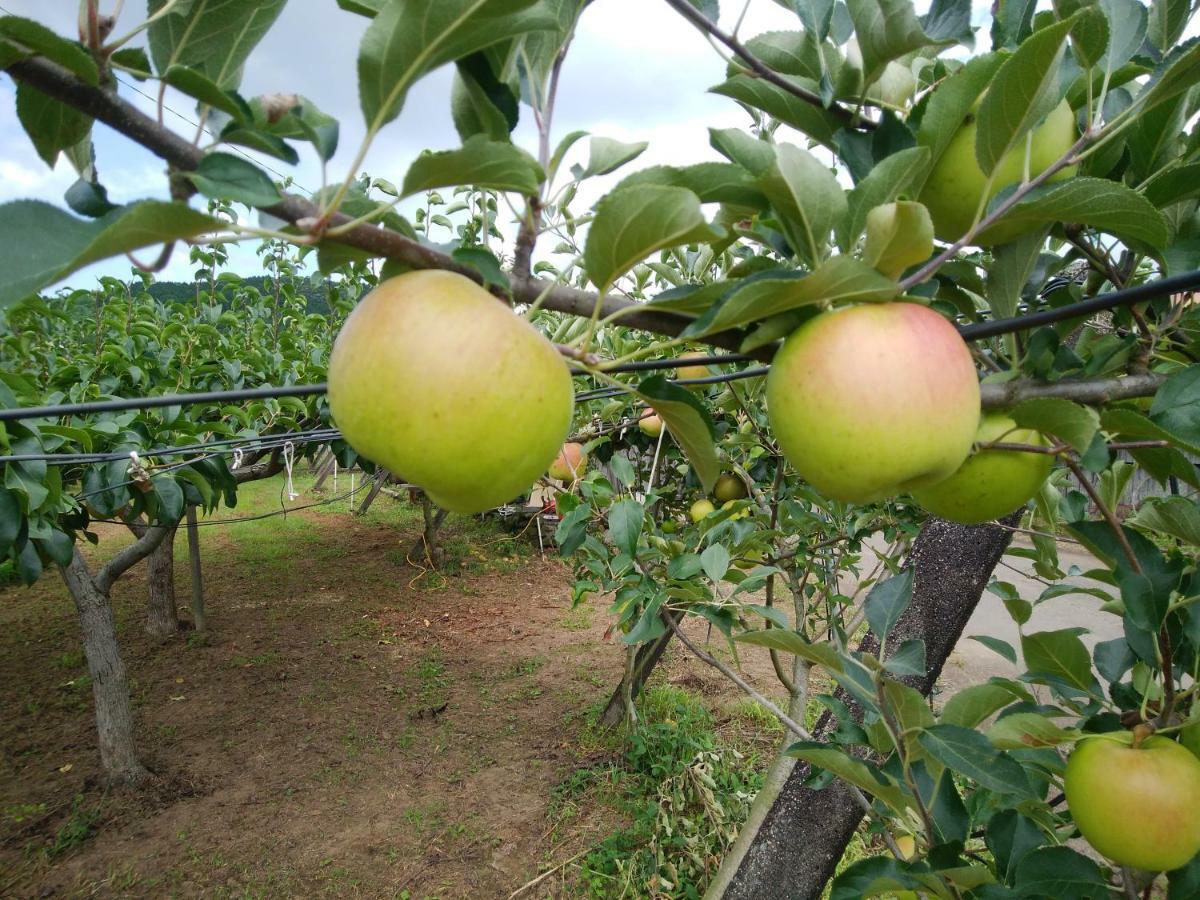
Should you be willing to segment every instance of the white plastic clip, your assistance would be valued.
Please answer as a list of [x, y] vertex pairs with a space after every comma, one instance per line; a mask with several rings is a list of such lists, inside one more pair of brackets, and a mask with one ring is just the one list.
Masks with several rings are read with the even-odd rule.
[[283, 460], [287, 478], [286, 491], [289, 500], [294, 500], [299, 497], [299, 493], [295, 490], [293, 482], [293, 469], [295, 454], [294, 445], [290, 440], [284, 444], [283, 451]]
[[234, 448], [232, 452], [232, 470], [236, 472], [241, 466], [244, 454], [241, 448]]
[[143, 492], [148, 492], [153, 489], [153, 486], [150, 475], [146, 467], [140, 458], [136, 450], [131, 450], [129, 455], [130, 457], [130, 464], [127, 470], [131, 483], [139, 490]]

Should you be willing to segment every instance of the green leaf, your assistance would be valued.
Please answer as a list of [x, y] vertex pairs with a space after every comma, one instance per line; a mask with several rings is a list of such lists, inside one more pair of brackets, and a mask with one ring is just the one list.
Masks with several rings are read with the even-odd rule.
[[1142, 114], [1190, 89], [1200, 81], [1200, 39], [1193, 38], [1174, 48], [1156, 68], [1150, 79], [1136, 98], [1136, 102]]
[[1006, 659], [1010, 662], [1015, 664], [1017, 659], [1016, 651], [1010, 644], [1001, 639], [986, 635], [974, 635], [969, 638], [980, 643], [992, 650]]
[[645, 511], [641, 503], [629, 498], [615, 503], [610, 509], [608, 515], [609, 531], [615, 546], [630, 557], [636, 557], [638, 543], [644, 524]]
[[987, 732], [988, 739], [999, 749], [1021, 749], [1055, 747], [1061, 744], [1077, 740], [1083, 734], [1077, 729], [1065, 729], [1041, 714], [1030, 712], [1019, 712], [1000, 718]]
[[942, 722], [967, 728], [974, 728], [1004, 707], [1016, 702], [1030, 699], [1028, 692], [1016, 682], [994, 681], [967, 687], [957, 693], [945, 704], [940, 717]]
[[997, 318], [1008, 318], [1016, 315], [1023, 288], [1032, 274], [1045, 241], [1045, 230], [1040, 230], [994, 248], [992, 254], [993, 260], [987, 271], [987, 286], [986, 299], [993, 315]]
[[1098, 865], [1092, 860], [1065, 846], [1038, 848], [1026, 854], [1017, 865], [1015, 883], [1021, 886], [1022, 896], [1035, 897], [1105, 898], [1112, 896]]
[[1145, 7], [1136, 0], [1099, 0], [1099, 7], [1107, 17], [1109, 25], [1109, 40], [1106, 53], [1099, 66], [1111, 74], [1130, 61], [1143, 45], [1147, 31], [1147, 12]]
[[710, 492], [721, 472], [715, 449], [715, 428], [707, 411], [691, 391], [668, 382], [664, 375], [656, 375], [641, 381], [636, 393], [645, 402], [664, 420], [668, 430], [683, 451], [706, 492]]
[[1193, 500], [1182, 497], [1152, 497], [1145, 500], [1134, 515], [1126, 520], [1128, 524], [1173, 537], [1193, 546], [1200, 546], [1200, 509]]
[[1200, 365], [1193, 365], [1171, 375], [1157, 391], [1150, 409], [1150, 418], [1153, 423], [1188, 445], [1190, 449], [1200, 446]]
[[888, 62], [929, 45], [953, 43], [949, 40], [934, 40], [926, 34], [910, 0], [848, 0], [847, 4], [863, 59], [863, 84], [870, 84], [879, 78]]
[[557, 18], [542, 5], [531, 0], [390, 0], [380, 10], [364, 35], [359, 48], [358, 65], [360, 104], [369, 129], [377, 130], [398, 115], [413, 84], [433, 69], [492, 45], [531, 31], [557, 28]]
[[1138, 628], [1149, 633], [1156, 633], [1161, 627], [1169, 609], [1170, 597], [1169, 593], [1156, 589], [1156, 584], [1144, 575], [1136, 572], [1129, 571], [1122, 574], [1119, 580], [1122, 602], [1124, 606], [1126, 620]]
[[884, 581], [879, 582], [870, 589], [864, 604], [864, 611], [871, 630], [881, 641], [885, 640], [912, 600], [914, 570], [910, 567], [900, 574]]
[[844, 671], [844, 662], [834, 647], [826, 643], [811, 643], [795, 632], [785, 629], [776, 628], [767, 630], [744, 632], [735, 636], [734, 641], [770, 648], [795, 655], [823, 668], [828, 672], [835, 675]]
[[815, 304], [835, 304], [890, 301], [900, 292], [897, 283], [852, 256], [843, 255], [829, 258], [809, 274], [787, 270], [765, 273], [732, 286], [709, 311], [686, 329], [685, 335], [698, 337], [731, 329], [781, 313]]
[[919, 863], [914, 866], [888, 856], [876, 856], [857, 861], [838, 874], [830, 887], [829, 900], [860, 900], [872, 897], [919, 896], [938, 896], [932, 893], [919, 893], [931, 886], [928, 881], [937, 877], [926, 873], [924, 881], [912, 872], [913, 868], [923, 873], [929, 869], [925, 863]]
[[708, 241], [721, 235], [704, 220], [698, 196], [683, 188], [646, 185], [612, 192], [599, 201], [586, 241], [584, 256], [585, 268], [592, 281], [603, 290], [607, 290], [623, 273], [654, 252], [681, 244]]
[[172, 476], [154, 478], [153, 483], [159, 503], [157, 521], [166, 524], [172, 524], [177, 522], [182, 518], [185, 507], [185, 497], [182, 489]]
[[30, 19], [14, 16], [1, 16], [0, 21], [0, 49], [7, 42], [50, 60], [67, 69], [91, 86], [99, 85], [99, 71], [94, 59], [79, 43], [64, 38], [40, 23]]
[[[493, 140], [504, 141], [509, 139], [510, 131], [516, 124], [515, 116], [519, 110], [519, 105], [509, 86], [495, 78], [484, 53], [477, 53], [458, 62], [451, 90], [451, 115], [460, 139], [465, 141], [476, 135], [483, 135]], [[479, 60], [476, 65], [468, 67], [467, 60]]]
[[979, 96], [987, 89], [997, 70], [1005, 60], [1005, 55], [993, 53], [975, 57], [961, 69], [947, 78], [940, 87], [931, 94], [921, 117], [917, 133], [918, 144], [930, 148], [929, 166], [925, 172], [931, 171], [959, 130]]
[[897, 676], [924, 676], [926, 672], [926, 648], [923, 640], [919, 639], [904, 640], [899, 647], [884, 661], [884, 668], [890, 673]]
[[823, 743], [801, 742], [790, 746], [785, 752], [831, 773], [877, 798], [902, 817], [912, 801], [900, 787], [886, 780], [884, 775], [874, 767], [852, 757], [842, 751]]
[[843, 251], [850, 252], [865, 228], [869, 211], [882, 204], [890, 203], [903, 195], [912, 195], [919, 184], [923, 183], [931, 156], [929, 147], [919, 146], [904, 149], [890, 155], [879, 162], [847, 195], [848, 212], [837, 227], [838, 242]]
[[647, 148], [649, 142], [626, 143], [605, 137], [593, 136], [589, 143], [589, 157], [587, 165], [578, 177], [582, 178], [608, 174], [623, 166], [637, 157]]
[[727, 548], [720, 544], [711, 544], [700, 555], [700, 561], [703, 571], [712, 582], [719, 582], [729, 569], [731, 557]]
[[1168, 873], [1168, 891], [1167, 900], [1191, 900], [1200, 895], [1200, 853], [1185, 866]]
[[[823, 108], [810, 103], [779, 87], [756, 76], [737, 75], [710, 89], [714, 93], [728, 97], [753, 108], [761, 110], [782, 122], [804, 133], [817, 142], [832, 149], [834, 145], [834, 135], [842, 125], [833, 115]], [[804, 85], [801, 78], [797, 83], [814, 91], [817, 85]]]
[[1154, 46], [1163, 54], [1168, 53], [1181, 38], [1192, 15], [1193, 7], [1191, 0], [1151, 0], [1149, 18], [1146, 28], [1147, 34]]
[[240, 126], [233, 121], [222, 130], [220, 137], [223, 143], [243, 146], [294, 165], [299, 162], [299, 154], [281, 138], [261, 129]]
[[52, 529], [49, 537], [38, 539], [38, 545], [51, 560], [61, 566], [66, 566], [71, 562], [74, 551], [74, 541], [71, 536], [57, 529]]
[[26, 540], [16, 557], [16, 570], [23, 583], [28, 586], [36, 582], [43, 572], [43, 567], [37, 552], [35, 543], [31, 540]]
[[[1200, 454], [1200, 444], [1187, 439], [1179, 434], [1168, 430], [1136, 410], [1123, 407], [1110, 407], [1103, 410], [1100, 415], [1101, 424], [1104, 429], [1119, 436], [1136, 439], [1162, 440], [1181, 447], [1194, 454]], [[1175, 398], [1182, 401], [1189, 389], [1183, 382], [1171, 388]], [[1159, 412], [1172, 411], [1172, 407], [1167, 406]], [[1184, 370], [1176, 374], [1183, 375], [1189, 370]]]
[[919, 745], [936, 760], [956, 772], [966, 776], [989, 790], [1005, 795], [1028, 796], [1031, 792], [1029, 781], [1020, 765], [995, 749], [983, 735], [976, 731], [949, 724], [939, 724], [926, 729], [918, 738]]
[[847, 215], [846, 195], [832, 170], [808, 151], [791, 144], [782, 144], [775, 147], [775, 159], [772, 165], [757, 178], [758, 184], [780, 220], [789, 243], [800, 259], [810, 267], [814, 267], [824, 259], [831, 233]]
[[[149, 48], [157, 71], [164, 74], [171, 65], [187, 66], [198, 71], [223, 89], [236, 88], [240, 83], [245, 62], [283, 10], [286, 0], [208, 0], [204, 2], [177, 4], [173, 11], [152, 21], [149, 28]], [[167, 0], [148, 0], [148, 12], [152, 16], [164, 6]]]
[[0, 285], [0, 306], [4, 306], [37, 292], [89, 263], [155, 244], [193, 236], [216, 230], [222, 225], [219, 220], [191, 209], [184, 204], [147, 201], [119, 208], [99, 219], [92, 221], [80, 220], [46, 203], [24, 200], [0, 205], [0, 269], [6, 274]]
[[771, 165], [775, 158], [774, 145], [738, 129], [715, 129], [709, 128], [710, 145], [730, 161], [756, 176], [763, 174]]
[[1092, 409], [1061, 398], [1038, 398], [1024, 401], [1012, 410], [1011, 417], [1019, 427], [1028, 428], [1057, 437], [1082, 454], [1088, 449], [1099, 427], [1099, 415]]
[[1150, 177], [1140, 188], [1146, 199], [1159, 209], [1200, 196], [1200, 162], [1177, 165], [1161, 170]]
[[165, 83], [204, 104], [229, 114], [234, 120], [245, 123], [251, 120], [250, 108], [233, 92], [222, 89], [217, 83], [198, 70], [174, 63], [167, 69], [161, 78]]
[[39, 156], [52, 169], [58, 158], [59, 153], [87, 139], [91, 131], [93, 120], [88, 116], [24, 83], [18, 83], [16, 91], [16, 108], [18, 118]]
[[1031, 673], [1048, 676], [1061, 681], [1086, 693], [1098, 691], [1098, 684], [1092, 672], [1090, 654], [1074, 628], [1021, 635], [1021, 645], [1026, 665]]
[[619, 190], [641, 184], [653, 184], [679, 187], [689, 189], [698, 196], [702, 203], [715, 202], [766, 209], [767, 201], [750, 174], [742, 166], [731, 163], [709, 162], [684, 167], [657, 166], [635, 172], [623, 179], [614, 190]]
[[15, 492], [5, 488], [0, 488], [0, 558], [5, 558], [17, 539], [24, 517], [20, 503]]
[[152, 67], [148, 56], [145, 50], [139, 47], [125, 47], [113, 53], [110, 59], [114, 66], [123, 67], [133, 77], [142, 81], [152, 77]]
[[978, 163], [985, 174], [990, 174], [1009, 151], [1020, 145], [1025, 137], [1060, 101], [1058, 73], [1067, 38], [1076, 20], [1071, 18], [1039, 30], [1029, 38], [1003, 63], [995, 74], [978, 111], [975, 153]]
[[194, 171], [185, 174], [205, 197], [243, 203], [251, 207], [265, 207], [274, 205], [282, 200], [282, 195], [270, 177], [257, 166], [244, 157], [217, 152], [207, 154]]
[[524, 151], [510, 143], [492, 141], [485, 135], [477, 135], [467, 140], [460, 149], [437, 152], [425, 152], [414, 161], [405, 176], [401, 192], [405, 196], [442, 187], [466, 185], [503, 191], [512, 191], [527, 195], [535, 194], [544, 175], [536, 161]]
[[1098, 65], [1106, 51], [1109, 43], [1109, 20], [1098, 5], [1082, 7], [1074, 17], [1074, 25], [1071, 29], [1072, 45], [1076, 61], [1085, 69], [1090, 69]]

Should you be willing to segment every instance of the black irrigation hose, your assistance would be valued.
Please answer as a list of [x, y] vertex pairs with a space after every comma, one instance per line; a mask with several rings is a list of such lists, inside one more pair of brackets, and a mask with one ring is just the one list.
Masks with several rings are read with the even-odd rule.
[[972, 341], [1072, 319], [1102, 311], [1131, 305], [1141, 302], [1200, 288], [1200, 269], [1148, 282], [1137, 286], [1096, 296], [1077, 303], [1020, 316], [978, 323], [960, 327], [959, 331], [964, 340]]
[[[278, 442], [282, 444], [288, 441], [307, 442], [319, 439], [333, 440], [340, 437], [340, 430], [330, 427], [316, 429], [223, 439], [188, 445], [145, 449], [135, 449], [139, 456], [146, 458], [156, 456], [171, 456], [207, 450], [214, 447], [238, 444], [240, 449], [252, 451], [271, 448]], [[129, 451], [115, 451], [106, 453], [35, 453], [0, 455], [0, 464], [23, 462], [42, 461], [56, 465], [85, 464], [106, 462], [129, 458]]]
[[[1144, 283], [1134, 287], [1107, 293], [1073, 304], [1026, 315], [958, 327], [964, 340], [971, 341], [1024, 330], [1178, 293], [1200, 288], [1200, 269]], [[141, 398], [119, 399], [72, 404], [0, 409], [0, 422], [84, 414], [259, 399], [321, 395], [328, 391], [325, 382], [311, 385], [270, 386], [232, 391], [220, 391]], [[610, 374], [660, 369], [679, 368], [681, 361], [676, 358], [668, 360], [642, 361], [619, 365], [603, 371]], [[728, 363], [749, 359], [740, 353], [685, 360], [682, 365], [698, 365]], [[679, 380], [679, 384], [708, 384], [735, 379], [723, 375], [702, 379]], [[752, 377], [766, 372], [765, 368], [736, 373], [734, 377]], [[576, 399], [595, 399], [594, 392], [586, 392]]]

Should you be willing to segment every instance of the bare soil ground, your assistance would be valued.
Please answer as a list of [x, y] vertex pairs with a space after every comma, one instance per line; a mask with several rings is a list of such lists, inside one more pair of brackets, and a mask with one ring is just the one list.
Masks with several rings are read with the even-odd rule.
[[[316, 896], [505, 898], [548, 866], [569, 859], [615, 825], [611, 809], [584, 810], [563, 830], [551, 809], [554, 790], [571, 772], [613, 752], [590, 724], [622, 671], [621, 645], [607, 638], [604, 599], [571, 609], [568, 567], [525, 538], [515, 545], [500, 532], [462, 519], [448, 522], [449, 574], [430, 573], [406, 560], [420, 516], [409, 506], [382, 496], [365, 519], [351, 517], [345, 504], [201, 531], [211, 634], [206, 642], [187, 632], [161, 645], [148, 640], [141, 628], [146, 586], [141, 568], [120, 581], [113, 592], [123, 652], [131, 674], [141, 752], [162, 783], [146, 793], [107, 792], [101, 787], [87, 676], [74, 611], [60, 580], [50, 573], [30, 590], [15, 585], [0, 590], [0, 897], [117, 896], [251, 897]], [[675, 652], [661, 676], [703, 696], [707, 705], [769, 751], [779, 732], [737, 712], [740, 703], [718, 674]], [[279, 483], [252, 485], [241, 508], [216, 514], [222, 519], [279, 508]], [[742, 661], [760, 690], [775, 692], [766, 659], [750, 656]], [[175, 547], [181, 610], [188, 596], [186, 542], [181, 533]], [[521, 896], [559, 896], [567, 890], [562, 877], [547, 879]], [[113, 554], [128, 538], [110, 526], [93, 559]]]

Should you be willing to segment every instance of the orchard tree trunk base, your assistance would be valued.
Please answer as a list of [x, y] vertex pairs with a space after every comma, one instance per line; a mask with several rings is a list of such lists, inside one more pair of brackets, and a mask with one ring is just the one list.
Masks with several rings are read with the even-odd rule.
[[[808, 763], [796, 764], [742, 855], [727, 857], [713, 885], [725, 888], [720, 893], [708, 892], [706, 900], [819, 900], [864, 815], [843, 782], [837, 780], [817, 791], [803, 784], [812, 773]], [[900, 679], [928, 696], [975, 609], [993, 571], [1011, 541], [1019, 513], [1002, 520], [1000, 525], [962, 526], [931, 517], [925, 522], [905, 565], [916, 570], [912, 602], [890, 635], [889, 646], [897, 647], [908, 639], [922, 639], [926, 645], [926, 673]], [[826, 710], [813, 730], [815, 740], [824, 739], [836, 728], [836, 722]], [[877, 649], [878, 643], [870, 633], [863, 641], [864, 649]]]
[[114, 618], [108, 592], [96, 584], [80, 551], [76, 548], [71, 561], [61, 572], [75, 603], [81, 626], [83, 647], [92, 684], [99, 749], [106, 780], [113, 784], [139, 786], [153, 780], [152, 774], [144, 767], [136, 753], [127, 672], [119, 651]]
[[181, 629], [174, 583], [174, 540], [177, 528], [171, 527], [160, 545], [148, 556], [148, 584], [149, 594], [145, 627], [147, 634], [160, 641], [166, 640], [178, 634]]
[[[638, 697], [646, 681], [668, 646], [674, 634], [672, 630], [667, 630], [655, 640], [638, 648], [632, 669], [632, 684], [628, 695], [634, 699]], [[601, 725], [611, 728], [621, 724], [626, 718], [625, 703], [626, 691], [624, 678], [614, 691], [599, 720]], [[667, 612], [678, 623], [682, 617], [681, 613]]]

